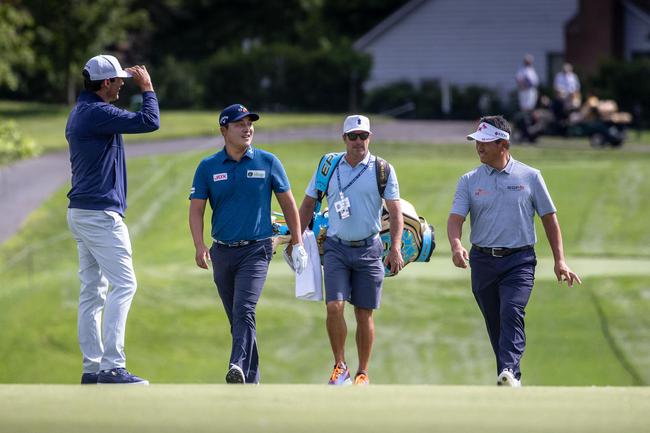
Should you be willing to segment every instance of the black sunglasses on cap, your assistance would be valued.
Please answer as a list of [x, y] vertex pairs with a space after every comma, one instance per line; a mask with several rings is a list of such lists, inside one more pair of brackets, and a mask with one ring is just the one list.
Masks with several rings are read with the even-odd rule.
[[346, 134], [349, 140], [353, 141], [357, 139], [357, 138], [361, 138], [361, 140], [365, 140], [369, 137], [370, 133], [366, 132], [354, 133], [356, 132], [348, 132]]

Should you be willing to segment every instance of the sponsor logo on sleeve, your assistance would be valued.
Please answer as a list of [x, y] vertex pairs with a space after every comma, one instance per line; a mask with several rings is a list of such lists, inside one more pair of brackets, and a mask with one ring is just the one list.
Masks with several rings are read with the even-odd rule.
[[216, 182], [220, 181], [224, 181], [228, 179], [228, 174], [226, 173], [216, 173], [218, 174], [213, 174], [213, 181]]
[[247, 173], [247, 178], [265, 178], [266, 172], [265, 174], [265, 170], [248, 170]]

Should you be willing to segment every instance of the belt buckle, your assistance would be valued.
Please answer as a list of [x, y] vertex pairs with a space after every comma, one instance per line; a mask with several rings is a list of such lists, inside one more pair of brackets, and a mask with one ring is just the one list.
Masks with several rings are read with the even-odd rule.
[[502, 258], [506, 255], [498, 255], [496, 252], [497, 250], [502, 251], [506, 250], [503, 248], [491, 248], [491, 255], [494, 257], [498, 258]]

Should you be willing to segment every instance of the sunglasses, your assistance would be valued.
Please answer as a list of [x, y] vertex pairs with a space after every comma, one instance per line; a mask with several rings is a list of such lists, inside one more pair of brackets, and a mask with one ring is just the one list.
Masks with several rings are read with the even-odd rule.
[[370, 134], [367, 132], [362, 132], [358, 133], [352, 132], [350, 132], [346, 134], [349, 140], [353, 141], [357, 139], [357, 138], [361, 138], [361, 140], [366, 140], [369, 136]]

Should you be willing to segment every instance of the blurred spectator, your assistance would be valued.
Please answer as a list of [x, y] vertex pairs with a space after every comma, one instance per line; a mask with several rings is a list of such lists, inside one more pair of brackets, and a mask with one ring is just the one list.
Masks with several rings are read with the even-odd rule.
[[528, 133], [534, 122], [532, 115], [537, 103], [539, 79], [537, 74], [533, 66], [534, 59], [532, 55], [528, 54], [524, 56], [522, 65], [518, 70], [515, 77], [517, 84], [518, 92], [519, 112], [515, 118], [516, 128], [522, 132], [522, 139], [533, 143], [537, 137]]
[[534, 59], [532, 55], [528, 54], [523, 58], [523, 64], [516, 73], [516, 79], [518, 90], [519, 107], [522, 112], [531, 112], [535, 107], [537, 102], [538, 94], [537, 88], [539, 84], [539, 78], [533, 66]]
[[562, 70], [555, 75], [554, 82], [554, 86], [555, 98], [553, 106], [553, 110], [557, 120], [562, 123], [569, 117], [569, 113], [579, 108], [581, 103], [580, 88], [580, 82], [577, 76], [574, 72], [571, 64], [565, 63]]

